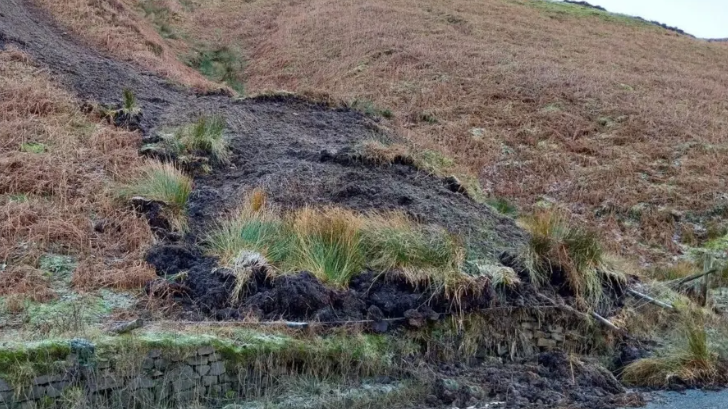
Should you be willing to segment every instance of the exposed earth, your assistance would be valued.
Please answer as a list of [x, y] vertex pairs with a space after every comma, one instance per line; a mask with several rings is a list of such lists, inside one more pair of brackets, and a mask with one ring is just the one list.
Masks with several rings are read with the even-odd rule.
[[[0, 48], [13, 43], [53, 73], [57, 79], [85, 101], [111, 105], [118, 104], [124, 88], [132, 90], [139, 100], [143, 115], [136, 125], [149, 141], [159, 129], [182, 125], [201, 115], [215, 113], [225, 116], [232, 143], [231, 165], [215, 167], [211, 173], [197, 176], [188, 208], [191, 231], [183, 237], [162, 233], [146, 257], [161, 277], [189, 271], [179, 294], [191, 315], [199, 318], [236, 319], [250, 313], [266, 321], [280, 318], [328, 321], [377, 317], [400, 318], [416, 313], [423, 319], [435, 320], [450, 312], [451, 303], [439, 293], [421, 292], [403, 280], [382, 278], [367, 271], [353, 278], [347, 291], [330, 289], [306, 272], [270, 279], [260, 270], [248, 284], [247, 297], [238, 308], [230, 308], [228, 301], [234, 279], [216, 269], [216, 260], [202, 254], [198, 244], [212, 224], [235, 209], [244, 193], [261, 186], [273, 203], [285, 210], [310, 205], [335, 205], [358, 211], [400, 210], [422, 223], [439, 225], [466, 239], [482, 258], [498, 264], [503, 253], [517, 250], [528, 238], [513, 220], [451, 188], [446, 181], [425, 173], [407, 164], [376, 165], [359, 160], [353, 149], [357, 144], [369, 139], [396, 140], [395, 136], [380, 128], [376, 121], [356, 111], [289, 96], [271, 96], [236, 100], [223, 91], [204, 95], [179, 87], [127, 63], [115, 61], [86, 46], [59, 27], [41, 11], [25, 0], [4, 0], [0, 9]], [[432, 370], [437, 380], [425, 404], [431, 407], [479, 407], [550, 408], [554, 407], [609, 408], [642, 403], [640, 396], [626, 392], [613, 375], [595, 362], [576, 362], [563, 353], [543, 353], [529, 360], [507, 363], [486, 360], [477, 366], [440, 366]], [[488, 296], [465, 295], [460, 303], [465, 312], [491, 305]], [[528, 299], [528, 293], [512, 294], [512, 301]]]

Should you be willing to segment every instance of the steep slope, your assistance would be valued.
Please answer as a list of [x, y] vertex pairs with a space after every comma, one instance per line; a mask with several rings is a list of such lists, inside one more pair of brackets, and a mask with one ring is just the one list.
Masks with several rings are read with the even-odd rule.
[[388, 123], [418, 147], [439, 150], [454, 158], [459, 167], [477, 175], [489, 196], [515, 201], [526, 210], [542, 199], [557, 202], [602, 231], [616, 252], [660, 259], [680, 251], [679, 242], [695, 243], [707, 239], [706, 231], [722, 231], [718, 218], [726, 209], [725, 186], [728, 170], [721, 157], [725, 151], [728, 50], [724, 46], [679, 35], [642, 21], [575, 5], [528, 0], [455, 0], [448, 2], [403, 0], [226, 2], [146, 0], [127, 3], [149, 19], [171, 44], [187, 44], [178, 48], [181, 58], [220, 69], [238, 70], [239, 66], [225, 59], [237, 53], [245, 59], [245, 70], [236, 74], [250, 93], [271, 89], [325, 92], [373, 112], [394, 113]]

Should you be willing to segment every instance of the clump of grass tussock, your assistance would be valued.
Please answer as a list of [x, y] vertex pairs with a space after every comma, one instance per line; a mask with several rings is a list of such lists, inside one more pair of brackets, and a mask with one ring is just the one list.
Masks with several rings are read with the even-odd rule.
[[190, 151], [200, 151], [211, 155], [213, 159], [222, 162], [228, 162], [230, 153], [228, 143], [223, 134], [226, 126], [224, 117], [217, 115], [199, 118], [197, 122], [187, 127], [181, 129], [178, 138], [183, 145]]
[[138, 105], [136, 96], [131, 89], [125, 88], [122, 93], [123, 101], [121, 110], [125, 113], [130, 115], [134, 115], [138, 114], [141, 110]]
[[206, 244], [209, 252], [220, 258], [221, 265], [230, 265], [244, 251], [252, 251], [260, 254], [272, 263], [282, 263], [288, 256], [288, 251], [291, 246], [291, 235], [286, 225], [279, 215], [265, 204], [267, 200], [264, 193], [256, 189], [245, 201], [233, 217], [219, 224], [206, 238]]
[[317, 209], [306, 207], [282, 216], [265, 205], [266, 201], [262, 193], [258, 192], [248, 198], [237, 215], [219, 225], [207, 238], [207, 246], [210, 253], [220, 258], [222, 265], [232, 266], [235, 259], [246, 252], [258, 253], [279, 270], [286, 271], [306, 270], [311, 272], [323, 281], [346, 287], [352, 276], [368, 268], [378, 271], [399, 271], [410, 281], [417, 284], [440, 285], [453, 289], [467, 281], [468, 277], [460, 272], [464, 252], [459, 241], [442, 230], [418, 225], [400, 213], [376, 214], [360, 214], [349, 210], [332, 207]]
[[630, 364], [623, 369], [622, 378], [626, 383], [643, 386], [663, 387], [679, 380], [689, 385], [710, 384], [722, 384], [728, 381], [725, 362], [713, 349], [708, 339], [708, 335], [702, 323], [686, 322], [681, 344], [677, 347], [664, 353], [664, 355], [651, 358], [641, 359]]
[[521, 224], [531, 235], [529, 245], [524, 255], [523, 260], [531, 274], [531, 281], [537, 285], [542, 284], [549, 281], [555, 271], [560, 270], [575, 295], [594, 305], [599, 302], [603, 295], [602, 283], [604, 275], [611, 275], [620, 281], [623, 277], [611, 269], [596, 233], [572, 224], [560, 211], [550, 209], [538, 210], [531, 216], [521, 220]]
[[211, 159], [219, 163], [228, 163], [230, 159], [229, 141], [223, 136], [226, 125], [224, 117], [217, 115], [201, 117], [194, 123], [178, 128], [175, 132], [161, 135], [161, 140], [158, 144], [148, 145], [143, 149], [152, 150], [161, 150], [174, 157], [181, 162], [188, 160], [190, 156], [210, 155]]
[[464, 252], [462, 244], [456, 237], [439, 228], [429, 228], [415, 224], [404, 214], [397, 212], [380, 215], [369, 215], [365, 218], [362, 228], [362, 239], [368, 263], [371, 268], [382, 271], [400, 270], [413, 282], [426, 282], [436, 276], [442, 285], [459, 281], [464, 276], [460, 270], [464, 260]]
[[155, 161], [150, 161], [143, 166], [138, 177], [122, 190], [122, 195], [126, 197], [141, 196], [149, 200], [159, 201], [166, 204], [173, 222], [177, 224], [177, 228], [183, 230], [186, 225], [185, 214], [187, 201], [193, 186], [192, 180], [172, 164]]

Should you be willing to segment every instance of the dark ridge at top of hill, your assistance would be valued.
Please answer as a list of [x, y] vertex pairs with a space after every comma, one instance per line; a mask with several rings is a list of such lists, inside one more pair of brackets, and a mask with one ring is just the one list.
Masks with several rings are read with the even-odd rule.
[[[677, 27], [668, 25], [654, 20], [648, 20], [644, 18], [637, 16], [629, 16], [636, 19], [642, 21], [661, 27], [669, 31], [695, 38], [692, 34], [688, 33], [681, 29]], [[585, 1], [563, 0], [566, 3], [572, 4], [607, 12], [608, 11], [606, 8], [596, 5], [591, 4]]]

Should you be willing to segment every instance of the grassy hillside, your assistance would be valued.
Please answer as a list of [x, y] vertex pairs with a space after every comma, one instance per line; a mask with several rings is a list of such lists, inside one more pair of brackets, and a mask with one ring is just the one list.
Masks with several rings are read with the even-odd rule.
[[438, 150], [454, 159], [458, 170], [477, 175], [488, 196], [513, 201], [526, 211], [542, 200], [558, 203], [600, 229], [614, 251], [655, 260], [679, 251], [679, 242], [694, 245], [724, 232], [719, 219], [726, 212], [725, 184], [728, 168], [723, 156], [728, 148], [728, 49], [722, 45], [686, 37], [631, 18], [576, 6], [531, 0], [450, 0], [284, 1], [118, 0], [93, 4], [114, 3], [138, 23], [141, 16], [158, 31], [150, 33], [113, 19], [95, 19], [93, 25], [77, 25], [77, 16], [61, 12], [55, 2], [39, 0], [84, 35], [99, 40], [99, 26], [118, 24], [109, 34], [129, 38], [149, 37], [159, 55], [151, 60], [135, 51], [143, 41], [98, 42], [112, 53], [131, 58], [189, 84], [173, 55], [209, 78], [248, 93], [279, 89], [323, 92], [369, 111], [392, 114], [385, 122], [417, 147]]

